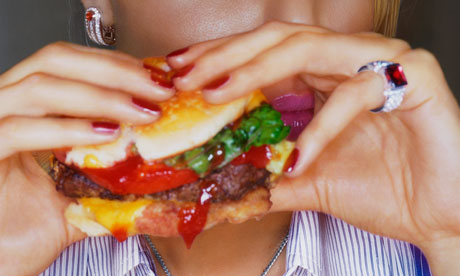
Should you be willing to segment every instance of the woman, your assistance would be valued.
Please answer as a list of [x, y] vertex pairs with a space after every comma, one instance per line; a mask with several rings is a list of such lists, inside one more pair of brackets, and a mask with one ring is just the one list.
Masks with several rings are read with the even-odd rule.
[[[460, 240], [459, 194], [460, 135], [459, 108], [434, 57], [423, 50], [413, 50], [404, 42], [369, 32], [374, 30], [389, 35], [393, 34], [400, 1], [367, 0], [223, 1], [166, 1], [82, 0], [85, 8], [95, 7], [102, 12], [104, 26], [116, 25], [117, 49], [137, 57], [159, 55], [187, 45], [193, 46], [170, 54], [167, 62], [184, 74], [173, 83], [179, 89], [203, 89], [207, 100], [213, 103], [225, 102], [262, 86], [269, 97], [275, 97], [287, 92], [301, 93], [314, 89], [322, 107], [297, 141], [298, 159], [290, 174], [272, 191], [273, 211], [260, 222], [253, 221], [239, 225], [221, 225], [201, 234], [188, 252], [178, 238], [152, 239], [173, 275], [257, 275], [264, 269], [286, 232], [290, 228], [288, 248], [274, 264], [269, 275], [321, 275], [415, 275], [417, 271], [411, 249], [406, 243], [371, 235], [331, 217], [312, 212], [295, 212], [291, 222], [292, 210], [312, 210], [329, 214], [369, 232], [415, 244], [424, 251], [434, 275], [451, 275], [457, 271]], [[63, 213], [69, 201], [55, 192], [54, 185], [28, 152], [75, 145], [103, 143], [115, 139], [119, 133], [117, 125], [102, 124], [90, 119], [49, 118], [45, 115], [56, 114], [81, 118], [101, 118], [138, 124], [153, 122], [157, 117], [132, 104], [133, 97], [161, 101], [173, 95], [174, 87], [151, 81], [140, 60], [119, 52], [91, 49], [65, 43], [58, 43], [46, 47], [0, 76], [0, 196], [0, 275], [34, 275], [46, 270], [44, 275], [122, 275], [127, 274], [154, 275], [149, 265], [152, 260], [149, 248], [140, 237], [131, 238], [122, 246], [107, 238], [90, 238], [65, 248], [86, 237], [64, 220]], [[367, 110], [382, 107], [384, 86], [388, 81], [370, 70], [355, 73], [362, 66], [376, 60], [387, 60], [402, 64], [408, 81], [405, 98], [395, 111], [375, 115]], [[164, 274], [157, 263], [157, 275]]]

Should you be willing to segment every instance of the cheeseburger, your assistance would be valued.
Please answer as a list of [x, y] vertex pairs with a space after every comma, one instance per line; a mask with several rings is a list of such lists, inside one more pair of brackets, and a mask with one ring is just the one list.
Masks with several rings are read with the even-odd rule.
[[[112, 143], [94, 146], [75, 147], [64, 151], [56, 151], [52, 163], [52, 176], [57, 184], [57, 190], [76, 200], [67, 209], [65, 215], [69, 222], [91, 236], [113, 235], [121, 242], [131, 235], [144, 234], [166, 237], [181, 235], [188, 247], [202, 230], [222, 222], [239, 223], [251, 218], [258, 218], [267, 212], [271, 206], [270, 191], [294, 148], [294, 143], [286, 140], [290, 132], [290, 127], [285, 125], [281, 119], [281, 114], [268, 104], [263, 94], [259, 91], [226, 104], [212, 105], [205, 102], [200, 91], [179, 92], [167, 101], [158, 103], [162, 110], [162, 117], [152, 124], [142, 126], [122, 125], [120, 137]], [[162, 58], [150, 58], [145, 60], [145, 65], [151, 72], [169, 81], [175, 74]]]

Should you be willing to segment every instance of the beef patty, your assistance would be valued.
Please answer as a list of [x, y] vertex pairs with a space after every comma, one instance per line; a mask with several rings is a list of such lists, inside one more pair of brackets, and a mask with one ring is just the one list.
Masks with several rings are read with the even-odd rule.
[[270, 174], [266, 169], [259, 169], [250, 164], [237, 165], [237, 166], [229, 164], [222, 168], [215, 171], [204, 178], [192, 183], [170, 190], [148, 195], [120, 195], [114, 194], [109, 190], [95, 183], [78, 170], [74, 169], [55, 159], [53, 162], [51, 175], [56, 183], [56, 189], [68, 197], [76, 198], [87, 197], [96, 197], [105, 199], [120, 200], [133, 200], [139, 198], [144, 198], [164, 200], [174, 200], [184, 202], [195, 202], [199, 199], [202, 181], [210, 181], [216, 184], [217, 188], [212, 199], [213, 203], [229, 200], [240, 200], [246, 193], [259, 187], [270, 188], [269, 178]]

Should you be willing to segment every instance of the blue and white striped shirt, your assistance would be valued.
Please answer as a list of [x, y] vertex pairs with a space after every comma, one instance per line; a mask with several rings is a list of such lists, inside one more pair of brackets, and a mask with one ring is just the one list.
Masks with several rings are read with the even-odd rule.
[[[431, 275], [428, 265], [420, 251], [415, 247], [407, 243], [374, 235], [358, 229], [342, 221], [327, 215], [309, 211], [294, 212], [292, 218], [286, 255], [286, 269], [285, 276], [309, 276], [330, 275], [334, 276], [381, 275], [407, 275], [426, 276]], [[153, 259], [143, 238], [136, 236], [130, 238], [121, 244], [111, 237], [94, 237], [83, 240], [68, 247], [52, 265], [39, 276], [60, 275], [130, 276], [134, 275], [149, 276], [156, 276]]]

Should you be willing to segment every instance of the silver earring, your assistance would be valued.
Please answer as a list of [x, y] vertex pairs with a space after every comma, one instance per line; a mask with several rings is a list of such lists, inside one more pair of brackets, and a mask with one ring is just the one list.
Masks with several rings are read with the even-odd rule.
[[92, 41], [100, 45], [106, 46], [110, 46], [115, 44], [116, 40], [115, 35], [115, 28], [112, 26], [103, 27], [101, 19], [102, 19], [101, 12], [97, 8], [91, 7], [86, 10], [85, 17], [85, 25], [88, 36]]

